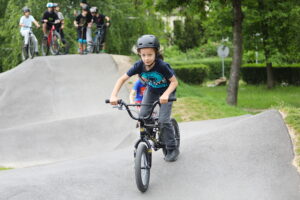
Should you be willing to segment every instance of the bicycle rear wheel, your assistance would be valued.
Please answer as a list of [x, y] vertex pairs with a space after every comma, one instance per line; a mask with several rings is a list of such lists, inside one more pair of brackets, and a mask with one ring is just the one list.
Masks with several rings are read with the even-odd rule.
[[30, 58], [33, 59], [35, 55], [34, 52], [35, 54], [35, 44], [31, 36], [29, 38], [28, 49], [28, 53]]
[[151, 157], [148, 152], [148, 148], [146, 144], [144, 143], [140, 143], [138, 146], [136, 153], [135, 160], [135, 177], [137, 186], [140, 191], [143, 192], [147, 191], [149, 185], [150, 175], [150, 166], [151, 160], [150, 162]]
[[52, 37], [50, 45], [50, 51], [52, 55], [58, 55], [59, 53], [60, 48], [59, 41], [60, 39], [61, 41], [60, 37], [59, 32], [58, 34], [55, 30], [52, 35]]
[[[174, 133], [176, 148], [178, 148], [179, 150], [180, 146], [180, 134], [179, 127], [177, 122], [173, 117], [171, 120], [172, 125], [174, 129]], [[167, 153], [167, 150], [165, 146], [162, 149], [162, 151], [164, 155], [165, 157]]]

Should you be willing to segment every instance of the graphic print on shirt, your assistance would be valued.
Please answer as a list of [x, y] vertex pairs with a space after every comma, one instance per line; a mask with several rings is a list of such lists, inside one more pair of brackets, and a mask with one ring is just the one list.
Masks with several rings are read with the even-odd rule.
[[141, 78], [150, 86], [154, 88], [163, 88], [168, 86], [169, 85], [168, 82], [161, 73], [157, 72], [142, 72], [141, 74]]

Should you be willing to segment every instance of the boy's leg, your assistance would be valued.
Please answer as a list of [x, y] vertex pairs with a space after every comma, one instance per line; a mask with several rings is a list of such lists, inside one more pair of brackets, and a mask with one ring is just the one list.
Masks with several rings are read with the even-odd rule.
[[21, 34], [24, 38], [24, 43], [26, 47], [28, 45], [29, 37], [29, 30], [23, 30], [25, 31], [21, 31]]
[[[159, 118], [160, 131], [163, 138], [163, 140], [166, 146], [167, 152], [167, 154], [165, 158], [166, 161], [171, 162], [176, 161], [179, 154], [179, 149], [176, 148], [176, 143], [174, 131], [174, 128], [171, 122], [171, 116], [172, 106], [173, 102], [169, 102], [166, 104], [162, 104], [160, 109]], [[171, 98], [175, 97], [175, 93], [173, 93], [170, 95], [170, 99]]]
[[[173, 102], [169, 102], [166, 104], [161, 104], [161, 106], [159, 114], [159, 121], [161, 133], [163, 137], [163, 139], [166, 145], [166, 147], [168, 150], [172, 150], [176, 148], [176, 143], [175, 138], [174, 129], [171, 122], [171, 118], [172, 106]], [[175, 94], [173, 92], [170, 96], [170, 98], [176, 97], [175, 96]]]

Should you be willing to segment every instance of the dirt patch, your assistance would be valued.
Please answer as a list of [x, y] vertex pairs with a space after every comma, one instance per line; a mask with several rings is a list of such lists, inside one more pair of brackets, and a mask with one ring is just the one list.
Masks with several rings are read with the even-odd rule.
[[[293, 145], [294, 149], [294, 157], [293, 164], [297, 169], [300, 174], [300, 166], [298, 164], [300, 160], [300, 156], [297, 155], [296, 150], [297, 139], [295, 130], [286, 123], [285, 123], [288, 129], [288, 131], [292, 140]], [[279, 111], [284, 119], [284, 121], [287, 116], [287, 115], [283, 110], [279, 110]]]

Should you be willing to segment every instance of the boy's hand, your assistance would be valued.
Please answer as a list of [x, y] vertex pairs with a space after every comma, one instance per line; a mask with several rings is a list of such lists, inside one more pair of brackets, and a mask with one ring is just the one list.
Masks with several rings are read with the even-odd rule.
[[160, 102], [161, 104], [165, 104], [168, 103], [169, 97], [169, 95], [163, 94], [160, 98]]
[[110, 104], [113, 105], [117, 105], [118, 103], [117, 104], [118, 100], [118, 97], [116, 96], [111, 96], [110, 100]]
[[49, 21], [46, 19], [42, 20], [46, 23]]

